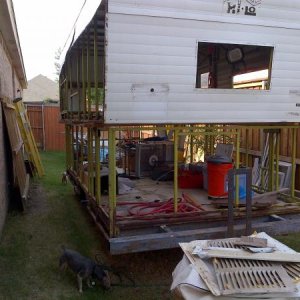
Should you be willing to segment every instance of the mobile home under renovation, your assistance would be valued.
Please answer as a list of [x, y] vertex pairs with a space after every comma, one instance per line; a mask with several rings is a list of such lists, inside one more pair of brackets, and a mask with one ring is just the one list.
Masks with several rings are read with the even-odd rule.
[[[300, 155], [297, 143], [299, 136], [300, 106], [300, 62], [298, 58], [300, 51], [300, 5], [299, 1], [255, 0], [165, 0], [109, 0], [102, 1], [93, 18], [69, 49], [60, 76], [60, 87], [62, 120], [66, 123], [67, 161], [67, 168], [74, 182], [89, 201], [89, 210], [110, 242], [112, 253], [116, 253], [172, 247], [179, 241], [171, 237], [174, 230], [185, 240], [197, 237], [204, 233], [203, 220], [213, 220], [220, 210], [211, 208], [216, 202], [201, 202], [208, 207], [197, 211], [179, 211], [180, 197], [184, 193], [178, 186], [178, 181], [188, 162], [192, 165], [215, 153], [218, 144], [233, 144], [234, 167], [239, 170], [242, 165], [256, 170], [259, 184], [260, 193], [280, 191], [280, 178], [284, 163], [289, 164], [290, 176], [289, 190], [285, 196], [297, 203], [297, 181], [299, 174], [298, 166]], [[146, 191], [119, 195], [120, 183], [116, 165], [127, 175], [149, 180], [155, 173], [171, 175], [171, 179], [164, 188], [164, 196], [151, 198], [144, 197]], [[130, 208], [137, 199], [145, 199], [145, 202], [171, 200], [173, 206], [169, 214], [144, 215]], [[247, 215], [239, 203], [238, 178], [236, 182], [235, 209], [243, 216]], [[106, 164], [109, 170], [107, 191], [108, 195], [104, 195], [103, 170]], [[226, 224], [226, 217], [218, 214], [219, 225], [211, 224], [211, 229]], [[265, 208], [258, 215], [269, 215], [271, 211]], [[148, 240], [139, 237], [151, 232]], [[191, 197], [182, 197], [196, 200], [197, 196], [191, 192]]]

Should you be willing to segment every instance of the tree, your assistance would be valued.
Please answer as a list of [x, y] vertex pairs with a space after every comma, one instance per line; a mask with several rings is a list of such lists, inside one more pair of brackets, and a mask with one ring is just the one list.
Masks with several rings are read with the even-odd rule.
[[59, 47], [55, 53], [54, 59], [55, 59], [54, 63], [55, 69], [55, 74], [56, 76], [55, 81], [57, 82], [59, 81], [59, 77], [61, 69], [62, 65], [61, 67], [60, 58], [62, 53], [62, 49]]

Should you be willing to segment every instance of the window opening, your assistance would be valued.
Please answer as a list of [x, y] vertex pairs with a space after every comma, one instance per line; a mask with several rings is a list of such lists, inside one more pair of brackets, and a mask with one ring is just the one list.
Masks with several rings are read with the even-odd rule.
[[196, 88], [203, 88], [215, 89], [219, 88], [224, 89], [255, 89], [266, 90], [270, 89], [271, 69], [272, 65], [273, 47], [253, 45], [229, 44], [199, 42], [198, 45], [197, 68]]

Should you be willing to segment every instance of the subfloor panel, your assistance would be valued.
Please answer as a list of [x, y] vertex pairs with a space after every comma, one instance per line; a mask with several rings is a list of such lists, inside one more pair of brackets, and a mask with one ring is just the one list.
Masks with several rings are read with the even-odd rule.
[[[132, 184], [122, 191], [119, 181], [119, 189], [120, 193], [117, 197], [117, 203], [114, 224], [116, 235], [113, 237], [108, 234], [110, 226], [109, 213], [109, 197], [102, 194], [100, 207], [97, 205], [95, 199], [89, 195], [77, 177], [73, 177], [72, 182], [83, 190], [88, 200], [89, 211], [109, 243], [111, 253], [116, 254], [174, 248], [178, 246], [178, 242], [188, 242], [196, 239], [227, 238], [227, 223], [228, 211], [226, 205], [228, 199], [209, 199], [206, 191], [202, 189], [178, 189], [179, 202], [185, 199], [182, 207], [187, 210], [174, 213], [173, 198], [173, 182], [157, 182], [147, 178], [146, 179], [132, 180]], [[275, 191], [269, 196], [264, 196], [258, 206], [254, 206], [252, 212], [252, 229], [258, 231], [264, 231], [271, 235], [284, 234], [297, 231], [300, 225], [300, 217], [294, 214], [300, 213], [300, 208], [298, 204], [286, 202], [278, 199]], [[234, 236], [245, 235], [245, 222], [246, 214], [244, 205], [235, 209]], [[162, 208], [166, 208], [166, 212]]]

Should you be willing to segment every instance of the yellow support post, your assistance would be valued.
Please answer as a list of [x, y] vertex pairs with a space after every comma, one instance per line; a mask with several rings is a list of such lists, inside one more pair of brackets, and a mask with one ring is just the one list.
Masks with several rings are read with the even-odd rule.
[[194, 159], [194, 136], [192, 135], [190, 135], [190, 163], [193, 163]]
[[297, 132], [296, 128], [293, 128], [292, 131], [292, 170], [291, 187], [291, 197], [294, 198], [295, 198], [295, 188], [296, 170], [296, 155], [297, 137]]
[[80, 126], [80, 155], [81, 158], [80, 163], [80, 172], [79, 177], [80, 175], [81, 182], [84, 182], [84, 172], [83, 168], [84, 154], [84, 147], [83, 130], [83, 126]]
[[174, 204], [174, 213], [177, 213], [178, 211], [178, 130], [179, 129], [175, 128], [174, 133], [174, 200], [173, 198]]
[[109, 192], [109, 227], [110, 237], [112, 237], [116, 236], [116, 151], [115, 136], [115, 132], [114, 128], [109, 128], [108, 132], [109, 138]]
[[96, 116], [99, 116], [100, 95], [99, 94], [99, 83], [98, 64], [98, 45], [97, 26], [97, 20], [95, 20], [94, 25], [94, 42], [93, 40], [94, 46], [94, 80], [95, 96]]
[[270, 132], [269, 133], [269, 172], [268, 189], [270, 191], [272, 191], [274, 186], [274, 132], [272, 131]]
[[[209, 153], [209, 148], [208, 144], [209, 142], [209, 138], [207, 134], [206, 134], [205, 134], [204, 141], [204, 154], [206, 155], [210, 154], [208, 155], [211, 155], [211, 153]], [[207, 133], [208, 129], [208, 127], [206, 124], [205, 129], [205, 133], [206, 133]]]
[[70, 157], [71, 169], [74, 170], [74, 145], [73, 147], [74, 143], [74, 126], [71, 126], [70, 132], [71, 136], [71, 155]]
[[96, 179], [96, 199], [97, 205], [100, 205], [101, 203], [101, 184], [100, 163], [101, 165], [100, 158], [100, 130], [99, 132], [98, 128], [95, 128], [95, 149], [96, 173], [95, 175]]
[[279, 189], [279, 163], [280, 147], [280, 132], [277, 132], [276, 135], [276, 191], [280, 190]]
[[[236, 146], [236, 168], [238, 169], [240, 165], [240, 129], [237, 129]], [[239, 177], [237, 176], [235, 176], [235, 207], [238, 208], [239, 206]]]
[[90, 142], [91, 138], [90, 133], [90, 128], [87, 128], [87, 154], [88, 166], [87, 170], [88, 168], [88, 176], [87, 185], [88, 191], [90, 194], [91, 190], [91, 182], [90, 178], [91, 170], [91, 164], [90, 147]]
[[81, 110], [80, 87], [80, 80], [79, 76], [80, 72], [80, 54], [79, 50], [77, 51], [76, 52], [76, 84], [78, 97], [79, 101], [78, 110], [78, 118], [80, 121], [81, 117]]
[[249, 167], [249, 129], [246, 129], [246, 155], [245, 153], [246, 157], [245, 162], [247, 167]]
[[82, 58], [82, 64], [81, 62], [82, 69], [81, 67], [82, 80], [81, 78], [82, 84], [82, 97], [81, 101], [83, 102], [83, 119], [86, 119], [86, 76], [85, 76], [87, 71], [86, 64], [86, 62], [84, 54], [84, 49], [82, 49], [81, 56], [82, 54], [81, 60]]
[[93, 128], [90, 128], [91, 139], [91, 143], [90, 145], [91, 149], [90, 152], [91, 150], [90, 156], [91, 154], [91, 159], [92, 163], [91, 168], [92, 172], [91, 173], [91, 187], [92, 193], [90, 193], [94, 196], [96, 195], [95, 192], [95, 178], [96, 174], [95, 165], [95, 153], [94, 149], [95, 139], [95, 132]]
[[[213, 155], [214, 151], [215, 139], [215, 135], [211, 134], [213, 135], [209, 135], [209, 139], [210, 147], [209, 145], [210, 151], [210, 155]], [[214, 130], [214, 125], [211, 125], [210, 133], [211, 132], [215, 131]]]
[[88, 110], [88, 117], [90, 120], [91, 114], [92, 101], [91, 96], [91, 83], [90, 66], [90, 53], [89, 38], [89, 34], [88, 32], [87, 39], [87, 48], [86, 46], [87, 55], [86, 60], [87, 66], [86, 71], [87, 69], [87, 92]]
[[69, 125], [65, 125], [65, 132], [66, 150], [66, 169], [70, 169], [71, 167], [71, 160], [72, 148], [71, 131], [71, 126]]
[[93, 195], [94, 195], [94, 170], [93, 165], [94, 167], [93, 152], [93, 132], [92, 128], [88, 128], [88, 189], [90, 194]]
[[75, 144], [76, 142], [75, 150], [76, 148], [76, 154], [75, 169], [77, 175], [78, 175], [79, 165], [79, 154], [80, 156], [79, 149], [79, 131], [78, 133], [79, 129], [78, 126], [75, 126], [75, 131], [76, 139]]
[[71, 58], [69, 57], [67, 61], [67, 69], [68, 77], [67, 75], [69, 87], [69, 92], [67, 96], [67, 109], [68, 113], [67, 114], [67, 118], [69, 119], [73, 117], [72, 109], [71, 96], [73, 87], [72, 86], [72, 77], [71, 62]]

